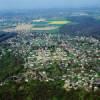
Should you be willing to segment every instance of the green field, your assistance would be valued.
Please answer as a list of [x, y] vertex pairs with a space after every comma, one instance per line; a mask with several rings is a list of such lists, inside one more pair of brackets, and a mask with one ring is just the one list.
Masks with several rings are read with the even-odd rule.
[[35, 20], [32, 22], [33, 26], [32, 30], [35, 31], [48, 31], [55, 30], [59, 29], [62, 25], [71, 23], [72, 22], [68, 20], [63, 18], [56, 18], [58, 19], [54, 18], [49, 18], [51, 19], [46, 19], [41, 21], [40, 19]]

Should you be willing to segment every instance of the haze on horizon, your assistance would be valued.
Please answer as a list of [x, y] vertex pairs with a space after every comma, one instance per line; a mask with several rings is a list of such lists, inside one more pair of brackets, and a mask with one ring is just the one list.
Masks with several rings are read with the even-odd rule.
[[89, 7], [99, 7], [100, 5], [100, 0], [0, 0], [0, 10], [5, 10], [5, 9], [9, 10], [20, 9], [35, 9], [50, 8], [74, 8]]

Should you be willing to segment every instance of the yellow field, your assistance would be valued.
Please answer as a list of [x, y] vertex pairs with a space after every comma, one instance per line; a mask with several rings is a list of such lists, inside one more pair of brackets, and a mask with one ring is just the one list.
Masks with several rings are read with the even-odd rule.
[[51, 21], [47, 24], [60, 24], [58, 25], [63, 24], [67, 24], [71, 22], [69, 21]]

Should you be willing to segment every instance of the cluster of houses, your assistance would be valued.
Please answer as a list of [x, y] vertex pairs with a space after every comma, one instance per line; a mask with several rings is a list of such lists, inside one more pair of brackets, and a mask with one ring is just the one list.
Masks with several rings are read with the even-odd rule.
[[[19, 33], [16, 38], [13, 38], [7, 41], [10, 45], [10, 49], [9, 50], [15, 49], [15, 51], [13, 50], [16, 54], [16, 52], [22, 55], [25, 61], [24, 66], [25, 70], [24, 73], [21, 74], [24, 78], [27, 83], [30, 79], [36, 80], [34, 79], [38, 79], [42, 81], [47, 81], [51, 80], [53, 81], [57, 78], [64, 81], [64, 87], [66, 90], [70, 90], [72, 88], [76, 89], [79, 88], [83, 88], [83, 86], [86, 90], [97, 89], [98, 89], [98, 86], [100, 86], [100, 62], [99, 64], [100, 58], [100, 42], [97, 40], [91, 37], [90, 38], [82, 37], [76, 37], [70, 38], [72, 37], [66, 37], [66, 39], [61, 38], [57, 35], [54, 40], [54, 37], [50, 34], [51, 35], [46, 34], [45, 37], [37, 36], [34, 37], [34, 34], [30, 33], [26, 34], [20, 34], [22, 35], [21, 37]], [[49, 70], [53, 70], [54, 71], [50, 73], [55, 73], [54, 79], [51, 74], [50, 76]], [[58, 68], [51, 67], [54, 66], [54, 65], [56, 61], [56, 67]], [[41, 40], [43, 44], [39, 45], [39, 43], [42, 43], [38, 40]], [[33, 42], [35, 41], [36, 42], [37, 40], [37, 45]], [[58, 71], [62, 74], [58, 74], [57, 72]]]

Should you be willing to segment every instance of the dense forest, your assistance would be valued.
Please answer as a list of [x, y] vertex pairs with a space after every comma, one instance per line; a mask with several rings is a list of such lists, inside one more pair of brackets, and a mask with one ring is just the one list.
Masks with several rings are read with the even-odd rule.
[[74, 17], [67, 18], [73, 22], [70, 24], [63, 25], [60, 29], [60, 33], [71, 35], [76, 36], [88, 36], [100, 39], [100, 21], [95, 19], [91, 17], [82, 16], [76, 17], [78, 16], [74, 16]]
[[0, 42], [1, 42], [8, 39], [17, 35], [17, 33], [13, 32], [6, 32], [0, 31]]
[[99, 91], [95, 92], [88, 92], [83, 89], [82, 89], [67, 91], [66, 90], [62, 88], [62, 83], [61, 81], [47, 82], [41, 82], [37, 80], [33, 81], [31, 81], [27, 83], [25, 82], [18, 83], [10, 82], [10, 83], [3, 86], [1, 87], [0, 85], [0, 100], [100, 100], [100, 93]]
[[11, 52], [6, 51], [6, 54], [2, 55], [2, 58], [0, 58], [0, 82], [1, 82], [6, 79], [13, 75], [15, 75], [22, 71], [23, 69], [23, 62], [24, 62], [22, 57], [19, 55], [15, 55]]

